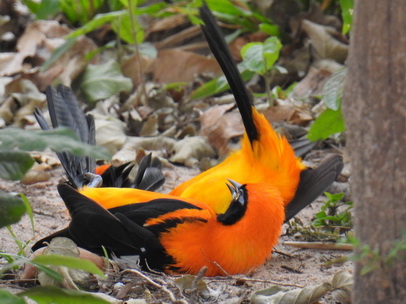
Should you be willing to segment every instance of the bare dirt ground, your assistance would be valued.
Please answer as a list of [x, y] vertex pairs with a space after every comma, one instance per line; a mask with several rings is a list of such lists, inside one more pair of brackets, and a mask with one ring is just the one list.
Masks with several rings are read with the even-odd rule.
[[[284, 246], [283, 242], [294, 238], [282, 235], [278, 246], [266, 264], [248, 275], [209, 279], [205, 279], [212, 291], [212, 295], [205, 300], [213, 303], [247, 303], [250, 295], [255, 291], [267, 288], [276, 283], [282, 287], [295, 288], [317, 285], [330, 282], [335, 274], [342, 270], [352, 271], [352, 262], [346, 262], [342, 264], [334, 264], [334, 262], [349, 254], [348, 251], [308, 249], [301, 249]], [[9, 192], [20, 192], [25, 194], [29, 200], [34, 211], [35, 231], [33, 235], [30, 221], [27, 215], [17, 224], [11, 227], [19, 239], [23, 241], [29, 241], [32, 245], [36, 240], [64, 227], [69, 223], [69, 216], [56, 190], [57, 183], [62, 180], [63, 175], [62, 168], [58, 167], [49, 171], [50, 177], [49, 181], [36, 183], [31, 185], [24, 185], [19, 182], [10, 182], [0, 181], [0, 189]], [[139, 286], [134, 296], [134, 287], [126, 292], [123, 297], [144, 297], [147, 289], [151, 292], [150, 303], [171, 302], [170, 297], [156, 286], [152, 286], [142, 278], [138, 278], [137, 283], [130, 279], [131, 284]], [[176, 184], [196, 174], [198, 170], [176, 167], [166, 170], [167, 180], [163, 191], [168, 191]], [[0, 229], [0, 250], [9, 253], [16, 253], [18, 248], [6, 229]], [[22, 291], [25, 287], [18, 279], [18, 271], [15, 280], [0, 280], [0, 287], [4, 287], [15, 292]], [[314, 203], [300, 213], [301, 220], [308, 221], [319, 210], [322, 203], [320, 201]], [[117, 292], [112, 290], [115, 282], [126, 282], [125, 276], [120, 278], [112, 278], [103, 292], [117, 296]], [[172, 277], [153, 274], [152, 278], [175, 289]], [[318, 303], [338, 303], [328, 294]], [[186, 301], [192, 303], [194, 299], [186, 296]], [[200, 297], [198, 301], [205, 301]], [[29, 244], [26, 251], [29, 252]], [[5, 262], [1, 259], [0, 264]], [[178, 296], [184, 298], [183, 294]]]

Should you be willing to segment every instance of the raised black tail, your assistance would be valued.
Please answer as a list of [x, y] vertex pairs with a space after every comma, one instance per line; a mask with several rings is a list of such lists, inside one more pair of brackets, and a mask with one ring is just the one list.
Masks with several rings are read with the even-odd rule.
[[[74, 131], [78, 138], [83, 142], [91, 145], [95, 145], [95, 124], [92, 114], [85, 115], [80, 106], [78, 101], [70, 88], [59, 84], [56, 89], [51, 87], [46, 87], [46, 93], [52, 126], [54, 128], [61, 126], [67, 127]], [[165, 178], [161, 170], [162, 166], [158, 158], [152, 158], [150, 154], [142, 160], [135, 179], [133, 180], [129, 178], [130, 173], [134, 166], [128, 163], [118, 167], [112, 166], [103, 173], [102, 178], [104, 187], [129, 187], [152, 191], [158, 189], [164, 182]], [[96, 167], [96, 163], [94, 159], [89, 157], [78, 157], [65, 152], [59, 152], [57, 154], [66, 173], [70, 184], [77, 189], [82, 187], [90, 182], [88, 173], [93, 173]], [[51, 129], [45, 118], [40, 110], [36, 107], [34, 115], [43, 131]]]
[[201, 18], [205, 24], [201, 27], [211, 51], [217, 60], [229, 84], [242, 118], [246, 132], [251, 143], [256, 140], [258, 140], [260, 135], [252, 117], [252, 112], [253, 100], [251, 95], [248, 91], [245, 84], [233, 59], [223, 36], [208, 6], [204, 3], [200, 10], [200, 14]]
[[[90, 115], [86, 116], [80, 108], [79, 104], [71, 89], [62, 85], [58, 85], [57, 89], [50, 87], [46, 87], [46, 93], [50, 117], [53, 129], [62, 126], [72, 129], [79, 139], [83, 142], [91, 145], [95, 145], [95, 131], [94, 118]], [[69, 153], [63, 152], [56, 153], [66, 173], [69, 181], [74, 188], [80, 188], [89, 181], [85, 174], [89, 172], [94, 172], [96, 165], [95, 159], [88, 157], [82, 157], [74, 156]], [[51, 129], [41, 111], [36, 107], [34, 115], [43, 131]]]

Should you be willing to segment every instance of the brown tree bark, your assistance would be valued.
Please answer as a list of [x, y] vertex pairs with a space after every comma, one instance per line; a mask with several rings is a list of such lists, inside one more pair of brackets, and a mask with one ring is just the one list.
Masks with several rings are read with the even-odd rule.
[[353, 303], [406, 303], [406, 252], [398, 252], [398, 258], [391, 263], [385, 262], [384, 259], [396, 241], [400, 239], [402, 231], [406, 231], [406, 32], [406, 0], [356, 0], [354, 27], [352, 33], [345, 92], [343, 106], [348, 132], [347, 147], [349, 151], [352, 164], [351, 186], [355, 207], [355, 234], [362, 244], [367, 244], [373, 249], [378, 249], [381, 258], [376, 269], [364, 275], [359, 274], [365, 260], [356, 264]]

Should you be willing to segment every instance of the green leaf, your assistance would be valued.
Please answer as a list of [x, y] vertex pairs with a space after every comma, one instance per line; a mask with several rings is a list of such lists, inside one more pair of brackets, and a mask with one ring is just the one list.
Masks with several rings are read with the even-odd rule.
[[[32, 158], [28, 153], [21, 151], [10, 151], [0, 150], [0, 178], [7, 180], [19, 180], [23, 178], [28, 171], [33, 165], [35, 161]], [[0, 136], [0, 143], [1, 141], [1, 134]]]
[[[86, 144], [77, 139], [77, 137], [71, 129], [64, 127], [59, 127], [55, 129], [46, 131], [36, 130], [24, 130], [17, 128], [10, 127], [0, 130], [0, 142], [2, 149], [8, 150], [12, 150], [16, 149], [28, 151], [42, 151], [49, 148], [57, 152], [67, 152], [76, 156], [87, 156], [100, 159], [109, 159], [110, 155], [105, 148]], [[11, 152], [16, 154], [16, 151]]]
[[[190, 97], [192, 99], [201, 99], [206, 98], [225, 91], [229, 89], [229, 85], [224, 75], [217, 78], [211, 80], [200, 87], [194, 91]], [[246, 81], [250, 80], [254, 75], [254, 73], [246, 68], [244, 63], [240, 63], [238, 66], [242, 79]]]
[[27, 6], [31, 13], [36, 14], [36, 13], [39, 9], [40, 3], [36, 2], [38, 1], [30, 0], [22, 0], [22, 3], [26, 6]]
[[343, 93], [344, 83], [347, 69], [341, 69], [330, 76], [326, 82], [323, 88], [323, 101], [329, 109], [338, 110], [341, 106], [342, 97]]
[[354, 0], [340, 0], [341, 12], [343, 21], [343, 25], [342, 32], [344, 34], [348, 33], [351, 29], [352, 25], [352, 17], [354, 9]]
[[60, 46], [53, 52], [49, 59], [44, 62], [40, 68], [41, 72], [45, 71], [53, 64], [63, 55], [73, 47], [77, 40], [77, 37], [69, 39], [68, 39]]
[[24, 205], [23, 200], [19, 197], [8, 194], [6, 192], [0, 191], [0, 228], [16, 223], [20, 220], [23, 214], [25, 213], [26, 209]]
[[127, 10], [121, 10], [119, 11], [111, 12], [97, 15], [91, 20], [85, 24], [80, 28], [74, 31], [65, 37], [65, 39], [75, 38], [88, 33], [98, 28], [107, 23], [111, 22], [116, 19], [129, 13], [128, 12]]
[[20, 193], [20, 196], [22, 200], [25, 207], [27, 213], [29, 217], [31, 225], [33, 236], [35, 235], [35, 224], [34, 220], [33, 211], [31, 207], [30, 203], [26, 196], [24, 194]]
[[267, 23], [261, 23], [259, 26], [259, 30], [269, 35], [270, 36], [279, 36], [280, 34], [279, 27], [276, 25], [271, 24]]
[[346, 193], [339, 193], [331, 194], [327, 192], [324, 193], [329, 200], [333, 202], [338, 202], [343, 199], [343, 198], [345, 194]]
[[247, 68], [252, 71], [261, 75], [265, 73], [266, 69], [265, 62], [263, 58], [263, 43], [257, 42], [253, 42], [251, 43], [247, 43], [241, 50], [241, 54]]
[[217, 94], [226, 90], [229, 88], [229, 85], [225, 77], [226, 76], [220, 76], [220, 77], [213, 79], [201, 86], [193, 92], [191, 96], [189, 97], [192, 99], [201, 99]]
[[342, 114], [341, 108], [336, 111], [330, 109], [326, 109], [314, 122], [310, 128], [309, 132], [307, 136], [310, 141], [322, 140], [326, 139], [333, 134], [343, 132], [345, 128], [344, 118]]
[[154, 16], [159, 13], [159, 12], [165, 8], [169, 7], [169, 5], [167, 3], [163, 2], [157, 2], [159, 3], [152, 4], [148, 6], [141, 7], [137, 7], [136, 12], [137, 15], [148, 14]]
[[83, 303], [90, 304], [108, 304], [109, 302], [93, 295], [89, 293], [84, 292], [75, 290], [69, 290], [51, 286], [47, 287], [37, 287], [31, 288], [23, 292], [19, 293], [19, 295], [27, 297], [35, 301], [39, 304], [47, 304], [51, 303], [58, 304], [79, 304]]
[[35, 257], [32, 261], [35, 263], [44, 265], [55, 266], [63, 266], [74, 269], [79, 269], [104, 277], [104, 273], [91, 261], [75, 257], [50, 254], [48, 255], [40, 255]]
[[122, 75], [120, 66], [115, 60], [111, 60], [106, 63], [101, 65], [89, 65], [83, 74], [82, 74], [80, 86], [85, 97], [89, 103], [94, 103], [95, 101], [108, 98], [123, 91], [127, 92], [131, 90], [133, 85], [131, 79]]
[[133, 16], [134, 20], [134, 33], [132, 29], [132, 25], [129, 12], [120, 17], [112, 20], [112, 28], [118, 35], [121, 39], [130, 44], [138, 43], [142, 43], [144, 39], [144, 30], [136, 17], [137, 16]]
[[263, 44], [263, 57], [265, 61], [265, 68], [266, 70], [270, 70], [278, 59], [280, 50], [282, 47], [282, 45], [280, 41], [277, 37], [271, 37], [267, 39], [266, 39]]
[[262, 43], [258, 42], [247, 43], [241, 50], [241, 54], [246, 65], [248, 69], [261, 75], [264, 75], [266, 72], [271, 70], [278, 59], [280, 50], [282, 45], [277, 37], [270, 37]]
[[23, 0], [22, 2], [29, 8], [31, 12], [35, 15], [37, 19], [47, 19], [53, 16], [60, 11], [59, 2], [58, 0], [44, 0], [39, 2], [30, 0]]
[[5, 304], [24, 304], [26, 303], [24, 299], [23, 298], [13, 294], [10, 292], [4, 289], [0, 289], [0, 303]]
[[32, 265], [34, 266], [51, 277], [58, 281], [60, 281], [64, 278], [62, 276], [53, 270], [46, 266], [40, 265], [42, 264], [35, 263], [31, 260], [25, 257], [20, 254], [16, 254], [4, 253], [0, 252], [0, 256], [6, 259], [9, 263], [0, 269], [0, 277], [7, 271], [14, 268], [18, 268], [27, 263]]

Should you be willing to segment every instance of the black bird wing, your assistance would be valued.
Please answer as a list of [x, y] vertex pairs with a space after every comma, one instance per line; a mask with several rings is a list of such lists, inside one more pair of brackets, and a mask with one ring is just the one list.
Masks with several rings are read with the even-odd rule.
[[163, 270], [165, 266], [172, 264], [173, 260], [166, 252], [159, 240], [160, 233], [179, 224], [182, 220], [170, 221], [148, 227], [144, 227], [146, 220], [181, 209], [201, 209], [186, 202], [175, 199], [158, 199], [143, 203], [127, 205], [107, 210], [92, 200], [84, 196], [67, 184], [59, 184], [58, 190], [72, 218], [68, 227], [49, 236], [39, 241], [33, 246], [32, 251], [44, 246], [44, 242], [49, 242], [55, 237], [61, 236], [70, 238], [80, 247], [103, 256], [103, 246], [110, 255], [123, 256], [136, 255], [140, 256], [141, 265], [148, 266], [154, 269]]
[[300, 211], [315, 200], [319, 196], [331, 185], [340, 173], [343, 167], [343, 161], [341, 155], [332, 155], [325, 160], [320, 166], [315, 169], [307, 169], [301, 172], [299, 185], [293, 199], [287, 206], [285, 212], [286, 216], [285, 220], [286, 222], [295, 216]]

